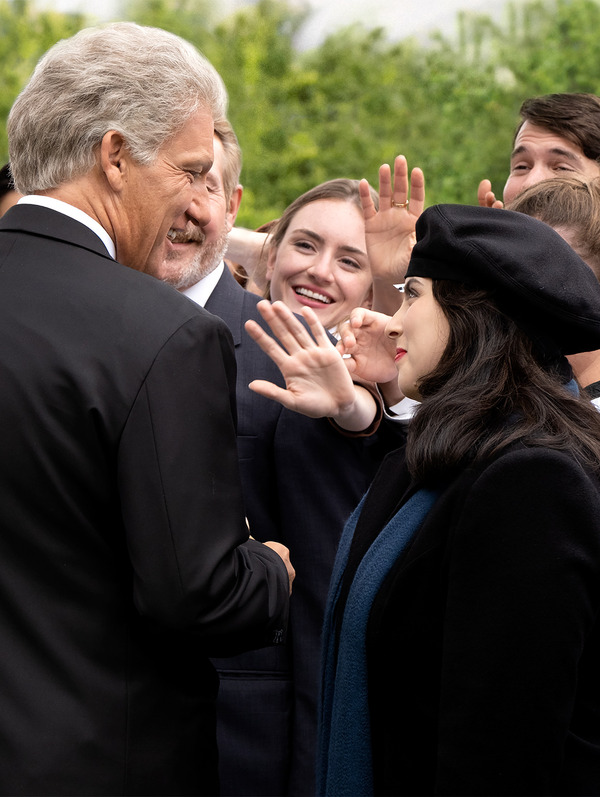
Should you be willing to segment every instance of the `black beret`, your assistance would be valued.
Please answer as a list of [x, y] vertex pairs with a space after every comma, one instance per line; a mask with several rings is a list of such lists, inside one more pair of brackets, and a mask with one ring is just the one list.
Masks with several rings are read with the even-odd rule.
[[433, 206], [423, 211], [416, 224], [417, 241], [413, 249], [406, 277], [416, 276], [457, 281], [492, 292], [497, 305], [549, 353], [567, 354], [600, 349], [600, 284], [591, 269], [555, 231], [543, 222], [518, 212], [483, 207], [445, 204]]

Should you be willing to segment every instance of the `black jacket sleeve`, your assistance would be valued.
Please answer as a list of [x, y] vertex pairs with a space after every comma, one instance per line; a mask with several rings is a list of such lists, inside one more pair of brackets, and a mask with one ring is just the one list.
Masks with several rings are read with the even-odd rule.
[[283, 641], [288, 607], [288, 578], [284, 563], [271, 549], [249, 539], [242, 504], [235, 435], [235, 362], [229, 333], [223, 323], [208, 314], [195, 316], [177, 330], [154, 359], [129, 414], [119, 447], [118, 477], [126, 535], [133, 571], [134, 602], [139, 613], [165, 626], [191, 631], [205, 638], [208, 652], [214, 656]]

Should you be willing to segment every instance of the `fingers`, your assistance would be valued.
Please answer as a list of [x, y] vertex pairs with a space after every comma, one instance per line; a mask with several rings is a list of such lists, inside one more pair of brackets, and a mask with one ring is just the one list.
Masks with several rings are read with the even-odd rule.
[[359, 329], [362, 327], [369, 326], [381, 314], [374, 311], [363, 307], [359, 307], [352, 310], [349, 319], [352, 329]]
[[364, 325], [368, 324], [368, 317], [371, 311], [366, 308], [358, 307], [352, 310], [349, 317], [338, 325], [338, 333], [340, 337], [340, 342], [336, 348], [343, 354], [347, 354], [346, 350], [352, 350], [356, 344], [356, 330], [360, 330]]
[[491, 193], [495, 200], [495, 196], [493, 195], [491, 182], [489, 179], [485, 179], [480, 182], [478, 187], [478, 191], [477, 195], [478, 201], [479, 206], [485, 207], [489, 207], [487, 199], [487, 195]]
[[292, 594], [292, 585], [295, 578], [295, 569], [290, 560], [290, 552], [288, 548], [280, 543], [273, 541], [267, 541], [262, 543], [277, 553], [282, 559], [286, 567], [289, 581], [289, 593]]
[[405, 156], [400, 155], [395, 158], [394, 165], [394, 186], [391, 198], [392, 202], [398, 205], [405, 205], [408, 201], [408, 166]]
[[502, 209], [504, 206], [502, 200], [497, 200], [494, 193], [490, 191], [486, 195], [484, 201], [484, 207]]
[[336, 349], [314, 311], [310, 308], [303, 308], [302, 314], [308, 325], [308, 330], [283, 302], [279, 301], [273, 303], [263, 300], [256, 305], [259, 311], [273, 333], [273, 338], [256, 321], [248, 320], [245, 324], [245, 329], [249, 335], [282, 371], [290, 357], [299, 352], [309, 349]]
[[377, 212], [372, 198], [369, 183], [365, 178], [359, 181], [359, 192], [363, 213], [365, 220], [372, 218]]
[[502, 209], [505, 206], [501, 200], [496, 199], [494, 192], [491, 189], [491, 182], [487, 179], [485, 179], [480, 182], [478, 189], [478, 202], [479, 206], [485, 207]]
[[379, 169], [379, 187], [378, 191], [380, 208], [386, 208], [391, 207], [392, 191], [392, 185], [391, 170], [389, 164], [382, 164]]
[[286, 358], [286, 353], [278, 343], [260, 327], [258, 323], [252, 320], [247, 320], [244, 325], [246, 330], [249, 335], [259, 346], [275, 363], [280, 369]]
[[414, 167], [411, 173], [410, 203], [408, 208], [411, 214], [418, 216], [423, 212], [425, 200], [425, 180], [423, 171], [418, 167]]
[[338, 350], [343, 355], [348, 353], [348, 351], [352, 350], [356, 344], [356, 338], [349, 322], [346, 322], [338, 327], [338, 332], [340, 335], [340, 340], [337, 345]]
[[303, 348], [308, 348], [316, 344], [303, 324], [298, 320], [287, 306], [281, 300], [273, 303], [263, 300], [257, 304], [257, 308], [275, 336], [288, 353], [292, 354]]
[[278, 402], [288, 409], [295, 410], [295, 397], [287, 390], [265, 380], [254, 380], [248, 384], [250, 390], [264, 397]]
[[317, 345], [328, 348], [332, 348], [334, 347], [329, 338], [328, 334], [315, 313], [311, 308], [306, 307], [302, 309], [301, 314], [308, 324], [311, 332]]
[[382, 164], [379, 171], [379, 187], [380, 209], [385, 210], [389, 208], [402, 208], [417, 216], [423, 211], [425, 198], [425, 181], [423, 171], [416, 166], [412, 171], [410, 177], [410, 200], [409, 196], [409, 187], [408, 164], [405, 156], [399, 154], [394, 161], [393, 187], [390, 165]]
[[361, 331], [370, 333], [381, 334], [390, 317], [384, 314], [364, 308], [355, 308], [351, 313], [349, 319], [341, 324], [338, 328], [340, 336], [340, 343], [337, 348], [343, 354], [348, 354], [353, 352], [358, 343], [357, 337]]

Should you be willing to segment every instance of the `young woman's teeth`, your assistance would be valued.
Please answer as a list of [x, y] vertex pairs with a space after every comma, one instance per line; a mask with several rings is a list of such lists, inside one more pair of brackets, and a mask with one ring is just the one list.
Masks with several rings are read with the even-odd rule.
[[307, 298], [321, 302], [327, 304], [331, 303], [331, 299], [323, 295], [309, 290], [304, 288], [295, 289], [296, 294], [304, 296]]

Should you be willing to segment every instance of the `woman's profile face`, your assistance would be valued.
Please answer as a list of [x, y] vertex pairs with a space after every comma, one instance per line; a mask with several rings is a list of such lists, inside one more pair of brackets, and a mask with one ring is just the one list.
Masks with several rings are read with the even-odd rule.
[[297, 313], [304, 307], [312, 307], [324, 327], [331, 329], [345, 319], [355, 307], [368, 305], [371, 297], [371, 273], [366, 250], [364, 221], [359, 208], [349, 201], [335, 199], [321, 199], [304, 206], [295, 213], [279, 246], [270, 249], [267, 267], [271, 299], [282, 301]]
[[422, 277], [410, 277], [405, 281], [402, 305], [386, 326], [386, 334], [396, 341], [396, 353], [395, 360], [398, 370], [398, 386], [403, 394], [418, 401], [422, 400], [418, 388], [419, 381], [437, 366], [448, 342], [450, 329], [448, 321], [441, 307], [433, 295], [433, 283], [431, 279]]

